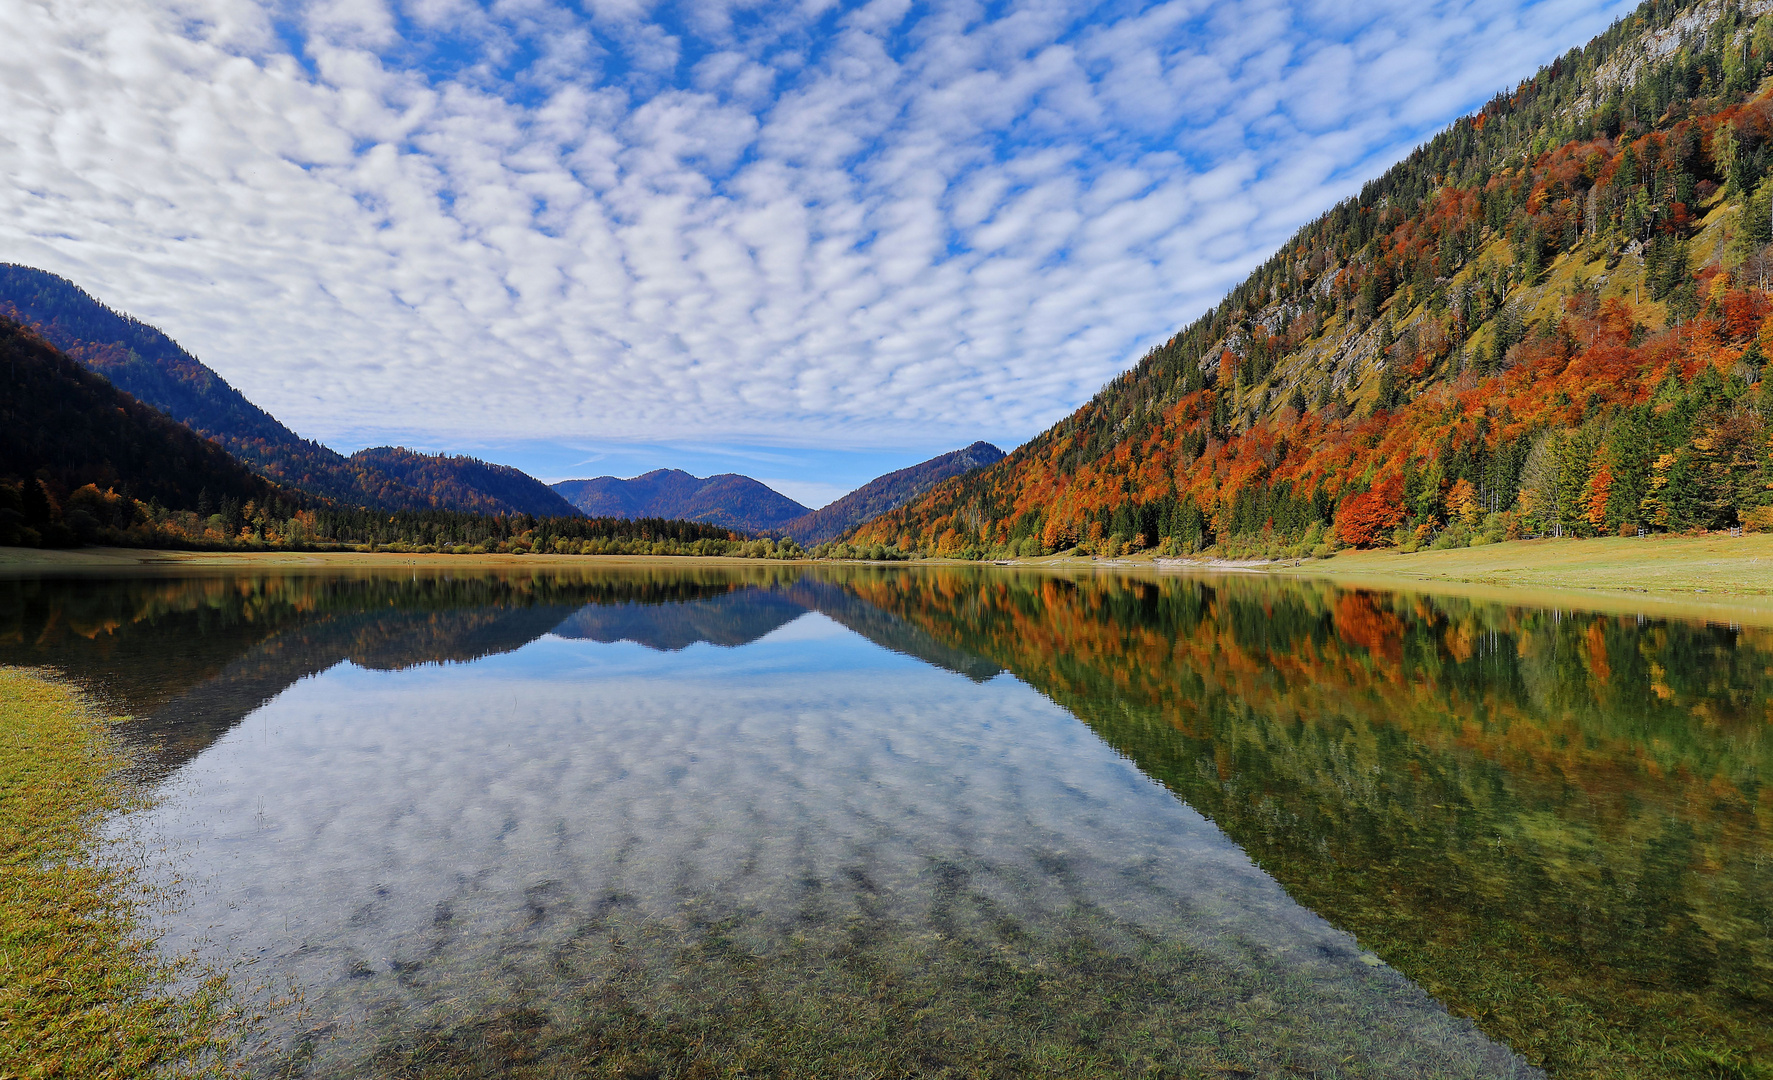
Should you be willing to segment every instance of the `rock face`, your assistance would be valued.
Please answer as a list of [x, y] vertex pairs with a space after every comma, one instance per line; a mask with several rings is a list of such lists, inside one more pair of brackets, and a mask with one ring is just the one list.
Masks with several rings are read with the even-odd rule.
[[731, 473], [701, 479], [681, 470], [660, 469], [629, 480], [611, 476], [564, 481], [551, 485], [556, 492], [580, 511], [592, 517], [655, 518], [695, 521], [746, 531], [781, 531], [788, 522], [809, 513], [809, 509], [751, 478]]
[[784, 528], [799, 543], [810, 546], [834, 539], [866, 521], [904, 505], [948, 478], [996, 463], [1005, 456], [1004, 451], [989, 443], [980, 440], [966, 447], [879, 477], [829, 505], [788, 522]]

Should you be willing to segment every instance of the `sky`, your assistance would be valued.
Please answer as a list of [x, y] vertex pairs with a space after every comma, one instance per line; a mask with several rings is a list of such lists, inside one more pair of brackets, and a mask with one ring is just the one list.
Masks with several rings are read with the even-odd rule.
[[0, 0], [0, 217], [0, 259], [61, 273], [110, 305], [159, 327], [291, 428], [345, 452], [384, 443], [487, 457], [551, 480], [672, 468], [749, 474], [815, 507], [882, 473], [982, 438], [1009, 450], [1059, 419], [1222, 296], [1296, 230], [1453, 119], [1592, 36], [1633, 6], [1620, 0], [1268, 0], [1109, 4], [748, 0], [335, 0], [305, 4], [227, 0]]

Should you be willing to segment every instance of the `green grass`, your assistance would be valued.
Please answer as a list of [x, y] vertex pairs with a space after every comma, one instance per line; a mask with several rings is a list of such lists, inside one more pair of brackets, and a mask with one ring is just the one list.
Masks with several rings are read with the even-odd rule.
[[83, 1080], [152, 1076], [195, 1076], [224, 1074], [229, 1013], [222, 979], [201, 977], [160, 960], [136, 915], [147, 895], [127, 860], [108, 850], [96, 833], [103, 815], [127, 808], [133, 796], [119, 775], [123, 762], [112, 745], [106, 720], [75, 689], [34, 672], [0, 667], [0, 1080], [68, 1077]]

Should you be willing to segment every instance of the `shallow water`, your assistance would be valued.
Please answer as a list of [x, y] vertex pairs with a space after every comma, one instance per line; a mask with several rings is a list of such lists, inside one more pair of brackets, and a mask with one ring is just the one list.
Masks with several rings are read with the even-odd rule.
[[261, 1076], [1089, 1075], [1454, 1076], [1754, 1074], [1768, 1048], [1773, 895], [1767, 694], [1773, 639], [1755, 632], [1245, 580], [1060, 577], [993, 570], [665, 569], [543, 574], [269, 575], [0, 582], [0, 662], [59, 665], [139, 719], [125, 729], [161, 799], [116, 828], [170, 845], [185, 902], [160, 925], [167, 950], [200, 949], [232, 966], [244, 994], [299, 991], [254, 1038], [251, 1067]]

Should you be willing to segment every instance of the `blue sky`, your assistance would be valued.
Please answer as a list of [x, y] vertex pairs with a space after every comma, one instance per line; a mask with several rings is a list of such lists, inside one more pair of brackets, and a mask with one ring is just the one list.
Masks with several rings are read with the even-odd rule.
[[357, 0], [295, 5], [221, 0], [0, 0], [0, 20], [17, 44], [0, 59], [0, 258], [61, 272], [109, 303], [158, 325], [297, 431], [346, 451], [383, 442], [477, 454], [553, 479], [669, 468], [748, 472], [815, 506], [876, 475], [983, 437], [1008, 449], [1046, 427], [1214, 301], [1294, 230], [1441, 126], [1603, 28], [1630, 5], [1599, 0], [1535, 2], [933, 3]]

